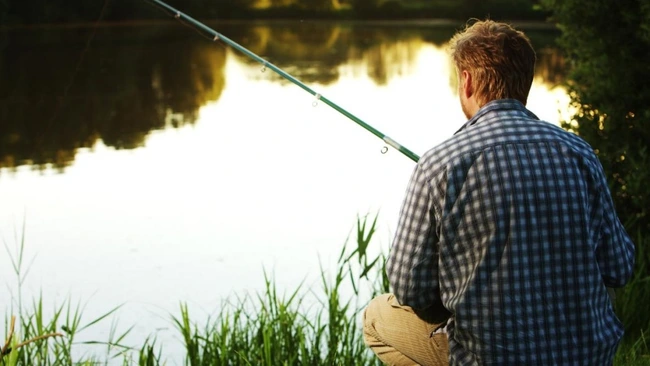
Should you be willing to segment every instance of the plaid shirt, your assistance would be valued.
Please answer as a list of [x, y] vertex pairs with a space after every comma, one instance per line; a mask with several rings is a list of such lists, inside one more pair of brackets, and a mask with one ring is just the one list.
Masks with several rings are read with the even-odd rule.
[[387, 271], [393, 292], [401, 304], [421, 309], [440, 303], [452, 313], [447, 325], [451, 364], [522, 365], [610, 365], [623, 332], [622, 325], [615, 315], [606, 287], [624, 286], [631, 275], [634, 259], [634, 246], [617, 217], [602, 168], [591, 147], [580, 138], [538, 118], [515, 99], [489, 102], [450, 139], [429, 151], [419, 160], [409, 183], [387, 265]]

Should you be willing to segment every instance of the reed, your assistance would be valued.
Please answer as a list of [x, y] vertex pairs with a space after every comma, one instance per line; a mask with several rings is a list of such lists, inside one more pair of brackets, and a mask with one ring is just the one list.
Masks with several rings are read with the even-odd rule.
[[[33, 300], [30, 307], [25, 306], [23, 302], [22, 286], [33, 262], [26, 257], [25, 232], [23, 221], [23, 228], [13, 250], [10, 249], [8, 244], [3, 240], [17, 283], [17, 293], [10, 294], [11, 302], [9, 314], [5, 314], [5, 329], [4, 336], [5, 342], [0, 347], [0, 366], [35, 365], [43, 366], [56, 365], [96, 365], [120, 358], [128, 359], [127, 351], [131, 349], [121, 343], [132, 328], [119, 333], [114, 315], [121, 306], [117, 306], [88, 322], [82, 317], [85, 306], [79, 302], [75, 303], [70, 299], [48, 311], [44, 306], [45, 301], [42, 295]], [[77, 341], [77, 337], [86, 330], [109, 319], [113, 320], [107, 341]], [[73, 352], [80, 346], [96, 346], [105, 347], [104, 362], [96, 355], [80, 355]]]
[[[279, 289], [272, 275], [264, 274], [264, 289], [261, 293], [226, 299], [219, 312], [206, 320], [194, 321], [187, 303], [182, 303], [177, 314], [171, 316], [171, 320], [184, 346], [183, 364], [189, 366], [228, 365], [379, 365], [378, 361], [362, 342], [361, 315], [366, 303], [376, 294], [385, 292], [389, 289], [384, 269], [385, 254], [370, 255], [368, 250], [375, 234], [377, 215], [360, 217], [357, 221], [354, 246], [350, 248], [348, 239], [339, 254], [335, 269], [329, 271], [321, 265], [319, 278], [316, 286], [301, 285], [287, 292]], [[141, 340], [139, 345], [126, 345], [125, 340], [132, 328], [120, 331], [116, 321], [118, 306], [89, 321], [83, 318], [84, 306], [70, 300], [48, 312], [44, 310], [44, 300], [41, 295], [27, 308], [20, 310], [15, 333], [10, 316], [5, 317], [5, 341], [0, 358], [0, 366], [46, 365], [128, 365], [151, 366], [175, 364], [164, 358], [164, 346], [153, 337]], [[625, 339], [616, 356], [614, 365], [650, 366], [650, 345], [645, 332], [637, 336]], [[617, 311], [628, 316], [644, 313], [648, 300], [640, 289], [648, 283], [648, 278], [637, 275], [627, 287], [618, 292]], [[10, 253], [19, 286], [29, 268], [25, 256], [24, 232], [14, 255]], [[88, 329], [111, 320], [108, 339], [103, 341], [79, 341], [79, 335]], [[648, 261], [641, 260], [636, 262], [640, 273], [644, 273]], [[22, 304], [20, 291], [12, 297], [12, 303]], [[637, 257], [647, 256], [647, 252], [639, 252]], [[636, 243], [643, 243], [641, 232]]]
[[246, 296], [233, 303], [227, 303], [216, 318], [208, 320], [207, 324], [199, 325], [193, 322], [186, 304], [181, 304], [179, 316], [172, 319], [182, 337], [187, 351], [185, 365], [296, 365], [300, 364], [355, 365], [367, 365], [378, 364], [374, 357], [361, 340], [361, 325], [360, 316], [364, 303], [360, 296], [365, 293], [372, 293], [379, 278], [373, 277], [379, 270], [372, 270], [383, 264], [379, 257], [368, 259], [366, 250], [375, 229], [376, 218], [370, 223], [366, 217], [358, 219], [356, 248], [349, 253], [345, 244], [338, 258], [336, 271], [330, 275], [321, 267], [321, 288], [318, 292], [301, 286], [286, 294], [280, 294], [272, 277], [265, 273], [265, 291], [257, 296]]

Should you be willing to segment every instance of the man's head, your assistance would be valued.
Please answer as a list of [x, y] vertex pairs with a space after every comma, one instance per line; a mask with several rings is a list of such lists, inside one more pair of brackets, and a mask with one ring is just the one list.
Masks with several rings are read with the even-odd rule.
[[510, 98], [520, 100], [525, 106], [532, 83], [536, 58], [535, 52], [527, 36], [522, 32], [517, 30], [506, 24], [488, 20], [476, 22], [454, 36], [450, 41], [451, 56], [457, 70], [459, 78], [459, 92], [462, 106], [467, 118], [471, 118], [480, 107], [493, 100]]

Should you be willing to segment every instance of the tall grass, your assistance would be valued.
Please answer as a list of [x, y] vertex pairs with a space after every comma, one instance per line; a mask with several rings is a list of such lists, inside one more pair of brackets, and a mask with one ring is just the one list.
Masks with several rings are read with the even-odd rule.
[[[336, 267], [332, 273], [321, 266], [320, 278], [316, 286], [301, 286], [287, 293], [281, 293], [272, 277], [265, 273], [264, 279], [265, 289], [262, 293], [225, 302], [219, 314], [199, 324], [192, 320], [188, 304], [181, 304], [179, 313], [171, 318], [180, 335], [186, 352], [183, 361], [185, 365], [287, 365], [310, 364], [347, 365], [372, 365], [378, 363], [361, 339], [361, 311], [372, 295], [386, 288], [386, 278], [380, 274], [385, 259], [381, 253], [371, 259], [367, 251], [376, 228], [377, 216], [371, 219], [366, 216], [357, 221], [355, 248], [349, 250], [346, 242], [339, 254]], [[77, 341], [78, 333], [114, 317], [119, 306], [88, 322], [83, 322], [83, 306], [68, 301], [57, 307], [50, 313], [44, 310], [42, 296], [35, 300], [30, 308], [24, 308], [22, 298], [22, 285], [29, 270], [25, 257], [24, 230], [13, 255], [5, 242], [18, 282], [18, 293], [11, 296], [17, 307], [19, 323], [16, 334], [7, 316], [5, 320], [5, 338], [8, 342], [0, 359], [0, 366], [33, 365], [78, 365], [115, 364], [152, 366], [167, 364], [162, 355], [163, 345], [157, 344], [155, 338], [146, 339], [137, 347], [123, 345], [123, 341], [131, 329], [119, 333], [113, 321], [107, 341]], [[105, 346], [104, 355], [79, 353], [88, 346]], [[21, 346], [19, 340], [33, 340]]]
[[5, 342], [0, 345], [0, 366], [35, 365], [47, 366], [51, 365], [98, 364], [101, 360], [95, 355], [75, 355], [73, 348], [79, 345], [92, 345], [105, 347], [106, 355], [103, 362], [121, 357], [128, 360], [125, 350], [131, 349], [121, 344], [122, 341], [130, 331], [117, 332], [117, 323], [113, 320], [107, 341], [76, 341], [78, 335], [90, 328], [112, 317], [121, 306], [116, 307], [85, 323], [82, 315], [84, 306], [69, 299], [59, 306], [55, 305], [51, 311], [44, 310], [44, 300], [41, 294], [28, 308], [23, 302], [23, 285], [34, 259], [27, 261], [25, 239], [25, 222], [19, 237], [15, 237], [16, 244], [13, 251], [3, 239], [5, 249], [11, 263], [17, 284], [17, 293], [10, 294], [11, 300], [9, 314], [5, 314], [4, 323], [5, 327], [4, 336]]
[[[303, 284], [292, 290], [279, 290], [272, 275], [264, 274], [264, 289], [261, 293], [228, 299], [218, 313], [200, 321], [195, 321], [187, 303], [181, 303], [178, 313], [170, 318], [184, 347], [181, 363], [188, 366], [227, 365], [376, 365], [380, 363], [362, 342], [361, 313], [366, 304], [374, 295], [388, 291], [388, 284], [384, 269], [385, 258], [383, 254], [370, 255], [370, 245], [376, 228], [377, 216], [371, 217], [365, 216], [358, 219], [353, 247], [348, 247], [348, 239], [339, 254], [335, 269], [330, 271], [322, 266], [317, 284], [313, 286]], [[114, 319], [119, 306], [90, 321], [85, 322], [82, 315], [84, 307], [69, 300], [49, 313], [44, 310], [44, 299], [40, 296], [26, 309], [19, 311], [17, 334], [10, 334], [12, 329], [10, 317], [5, 317], [5, 345], [0, 344], [0, 366], [35, 365], [111, 365], [115, 364], [149, 366], [173, 364], [163, 356], [164, 344], [159, 344], [155, 338], [148, 338], [133, 346], [124, 345], [125, 338], [131, 329], [120, 332]], [[619, 291], [616, 306], [624, 322], [632, 321], [631, 316], [647, 317], [647, 292], [639, 290], [648, 285], [647, 277], [636, 275], [630, 284]], [[615, 365], [650, 366], [650, 341], [642, 330], [639, 335], [625, 340], [616, 356]], [[22, 305], [20, 287], [26, 271], [24, 232], [15, 253], [11, 258], [19, 285], [14, 302]], [[78, 341], [78, 335], [91, 327], [113, 319], [107, 341]], [[645, 273], [648, 260], [637, 260], [637, 273]], [[101, 351], [88, 354], [80, 351], [88, 346]], [[648, 256], [641, 245], [637, 257]], [[642, 233], [638, 233], [637, 244], [643, 243]]]
[[115, 308], [84, 324], [82, 315], [83, 311], [79, 304], [75, 305], [69, 301], [55, 308], [52, 314], [46, 314], [43, 308], [43, 300], [41, 296], [18, 322], [18, 331], [14, 332], [14, 327], [5, 318], [5, 325], [10, 324], [5, 335], [6, 341], [2, 351], [3, 357], [0, 365], [14, 366], [19, 365], [66, 365], [90, 363], [97, 364], [100, 360], [97, 355], [76, 355], [72, 348], [81, 345], [98, 345], [105, 346], [106, 354], [103, 360], [108, 360], [126, 356], [124, 351], [130, 348], [119, 344], [130, 330], [117, 334], [115, 322], [111, 328], [108, 341], [85, 341], [77, 342], [76, 338], [80, 333], [113, 315], [118, 308]]
[[338, 258], [337, 269], [330, 279], [325, 269], [321, 268], [320, 290], [306, 289], [304, 285], [284, 295], [279, 294], [275, 282], [265, 274], [265, 291], [255, 297], [246, 297], [226, 306], [216, 318], [201, 325], [192, 323], [187, 305], [181, 305], [180, 316], [174, 318], [174, 322], [182, 335], [187, 351], [185, 364], [193, 366], [200, 365], [368, 365], [377, 364], [375, 357], [367, 349], [361, 339], [361, 322], [359, 317], [365, 301], [360, 296], [374, 291], [382, 277], [371, 277], [380, 271], [374, 269], [384, 264], [380, 255], [370, 260], [367, 255], [367, 248], [375, 229], [376, 215], [371, 224], [365, 217], [358, 220], [356, 248], [348, 253], [345, 245]]
[[[617, 314], [623, 323], [627, 333], [616, 355], [615, 364], [620, 365], [650, 365], [650, 290], [650, 250], [650, 236], [638, 229], [634, 238], [636, 246], [636, 257], [634, 274], [630, 282], [624, 287], [617, 291], [615, 306]], [[633, 227], [629, 223], [626, 227]]]
[[[636, 258], [633, 278], [626, 286], [618, 290], [615, 304], [617, 312], [623, 323], [629, 331], [630, 335], [635, 338], [639, 337], [644, 330], [646, 331], [650, 330], [650, 291], [647, 290], [650, 288], [650, 249], [650, 238], [643, 238], [648, 233], [642, 233], [639, 229], [635, 236], [634, 241], [636, 245]], [[644, 303], [646, 307], [641, 307]]]

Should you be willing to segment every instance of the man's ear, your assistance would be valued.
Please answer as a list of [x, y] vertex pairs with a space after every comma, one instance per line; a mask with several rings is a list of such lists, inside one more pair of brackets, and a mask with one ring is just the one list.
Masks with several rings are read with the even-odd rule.
[[469, 99], [474, 93], [472, 85], [472, 77], [470, 73], [466, 70], [463, 70], [461, 74], [462, 91], [464, 94], [465, 99]]

